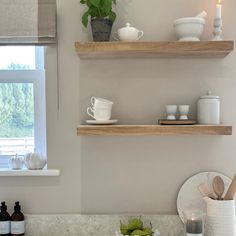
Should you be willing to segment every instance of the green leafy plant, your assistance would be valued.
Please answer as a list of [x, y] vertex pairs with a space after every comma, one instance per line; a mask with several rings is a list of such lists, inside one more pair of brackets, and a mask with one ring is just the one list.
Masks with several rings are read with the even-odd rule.
[[115, 21], [116, 17], [116, 13], [112, 11], [113, 4], [116, 4], [116, 0], [80, 0], [80, 3], [87, 6], [88, 8], [88, 10], [83, 14], [82, 18], [82, 22], [85, 27], [87, 27], [89, 19], [96, 18], [105, 18], [109, 19], [113, 22]]

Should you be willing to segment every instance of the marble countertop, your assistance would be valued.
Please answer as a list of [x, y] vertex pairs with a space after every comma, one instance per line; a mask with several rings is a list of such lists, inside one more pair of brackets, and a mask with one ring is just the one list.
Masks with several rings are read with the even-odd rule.
[[29, 236], [96, 236], [115, 236], [115, 231], [119, 230], [120, 223], [120, 219], [122, 222], [126, 222], [132, 217], [136, 217], [142, 215], [143, 222], [147, 225], [152, 221], [153, 228], [159, 230], [162, 236], [183, 236], [183, 225], [181, 221], [177, 215], [146, 215], [139, 214], [135, 215], [26, 215], [26, 235]]

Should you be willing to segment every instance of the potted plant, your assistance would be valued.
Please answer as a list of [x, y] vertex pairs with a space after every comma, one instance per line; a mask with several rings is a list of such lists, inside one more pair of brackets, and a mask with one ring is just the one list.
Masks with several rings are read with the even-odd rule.
[[83, 14], [82, 18], [82, 22], [85, 27], [87, 27], [90, 19], [91, 23], [93, 38], [94, 41], [109, 41], [112, 27], [113, 23], [114, 22], [116, 18], [116, 14], [112, 10], [113, 4], [116, 4], [116, 0], [81, 0], [80, 3], [87, 6], [88, 10]]

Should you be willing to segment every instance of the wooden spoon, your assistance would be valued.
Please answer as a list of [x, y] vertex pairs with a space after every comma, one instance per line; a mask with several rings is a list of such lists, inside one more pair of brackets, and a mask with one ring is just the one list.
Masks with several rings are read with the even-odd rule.
[[222, 196], [224, 192], [225, 188], [224, 182], [222, 178], [220, 176], [216, 176], [213, 180], [213, 189], [216, 194], [218, 198], [218, 200], [222, 200]]
[[208, 185], [205, 183], [203, 183], [199, 185], [198, 188], [203, 197], [207, 197], [206, 196], [211, 198], [212, 199], [216, 200], [217, 199], [217, 195], [209, 189]]

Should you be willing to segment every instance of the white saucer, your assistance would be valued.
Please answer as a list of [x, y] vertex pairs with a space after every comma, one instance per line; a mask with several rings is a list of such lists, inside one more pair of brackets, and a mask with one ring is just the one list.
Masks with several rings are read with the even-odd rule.
[[97, 125], [109, 125], [114, 124], [118, 122], [118, 120], [107, 120], [103, 121], [95, 120], [86, 120], [87, 125], [88, 124]]

